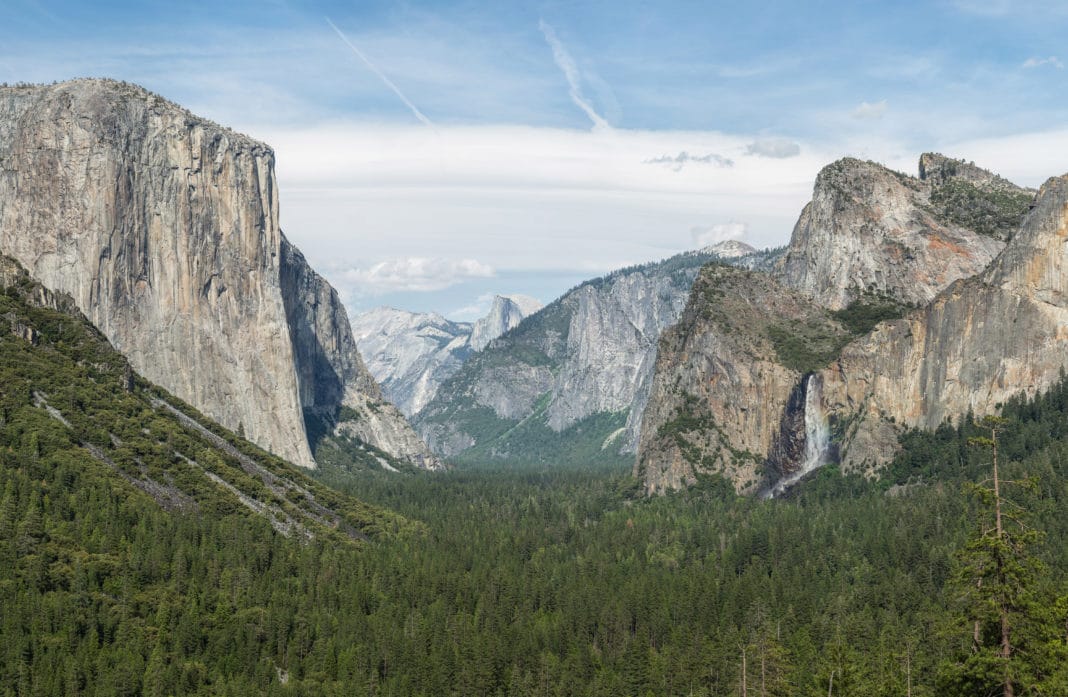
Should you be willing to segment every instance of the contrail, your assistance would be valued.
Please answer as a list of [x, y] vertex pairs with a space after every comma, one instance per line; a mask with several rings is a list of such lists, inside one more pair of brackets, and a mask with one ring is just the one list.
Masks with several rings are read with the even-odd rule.
[[385, 74], [370, 61], [347, 37], [330, 19], [329, 17], [325, 17], [326, 21], [348, 47], [362, 60], [364, 64], [382, 80], [388, 88], [394, 92], [398, 97], [411, 111], [416, 118], [429, 127], [434, 128], [433, 122], [418, 109]]
[[553, 28], [543, 20], [539, 20], [539, 27], [552, 50], [555, 64], [562, 70], [569, 85], [569, 94], [572, 100], [592, 121], [596, 129], [612, 129], [607, 121], [598, 114], [582, 93], [580, 79], [580, 73], [572, 57], [559, 40]]

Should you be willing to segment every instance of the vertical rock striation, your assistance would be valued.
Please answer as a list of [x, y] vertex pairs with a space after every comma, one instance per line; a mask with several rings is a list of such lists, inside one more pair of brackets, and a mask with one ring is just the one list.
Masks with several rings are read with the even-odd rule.
[[[1013, 234], [1033, 201], [1033, 193], [963, 161], [930, 154], [921, 156], [919, 180], [870, 163], [846, 158], [823, 169], [816, 181], [813, 200], [802, 212], [789, 247], [767, 276], [707, 268], [701, 273], [681, 322], [663, 335], [635, 468], [650, 494], [695, 483], [702, 474], [722, 474], [741, 492], [755, 492], [777, 482], [788, 485], [815, 464], [840, 453], [847, 467], [869, 471], [893, 456], [900, 426], [936, 427], [946, 417], [988, 412], [1010, 395], [1049, 385], [1065, 362], [1058, 339], [1064, 333], [1058, 257], [1065, 252], [1048, 237], [1058, 200], [1056, 181], [1043, 188], [1042, 200], [1020, 231]], [[904, 319], [873, 324], [901, 303], [926, 306]]]
[[625, 269], [580, 285], [522, 322], [519, 326], [471, 356], [461, 369], [441, 386], [436, 397], [416, 417], [416, 425], [435, 451], [446, 456], [462, 456], [472, 460], [491, 460], [553, 462], [565, 457], [616, 459], [636, 449], [643, 411], [647, 402], [660, 333], [678, 320], [700, 266], [719, 257], [712, 253], [690, 252], [663, 261]]
[[[801, 464], [805, 451], [805, 406], [808, 399], [801, 379], [819, 356], [833, 351], [847, 335], [840, 325], [804, 295], [783, 286], [765, 273], [709, 264], [700, 273], [680, 321], [662, 334], [649, 402], [643, 417], [635, 473], [650, 495], [695, 484], [702, 475], [723, 475], [741, 493], [758, 493], [768, 482], [768, 462], [778, 475], [788, 475]], [[783, 340], [784, 331], [804, 338], [801, 346]]]
[[[263, 144], [202, 119], [138, 87], [107, 80], [79, 80], [46, 87], [0, 88], [0, 250], [15, 258], [46, 286], [71, 295], [84, 313], [146, 378], [159, 384], [223, 424], [294, 463], [314, 467], [304, 424], [303, 407], [323, 405], [338, 394], [337, 385], [323, 378], [322, 363], [307, 334], [313, 334], [325, 354], [356, 353], [344, 343], [348, 326], [332, 321], [345, 316], [327, 303], [300, 310], [300, 303], [322, 300], [322, 292], [297, 299], [285, 297], [283, 271], [284, 241], [278, 223], [278, 192], [272, 151]], [[335, 361], [354, 390], [372, 383], [351, 378], [361, 370], [357, 358]], [[291, 326], [290, 316], [306, 317], [309, 326]]]
[[846, 347], [839, 359], [823, 372], [825, 401], [839, 423], [848, 424], [841, 447], [845, 467], [867, 471], [886, 462], [896, 449], [896, 434], [901, 427], [935, 428], [947, 418], [955, 419], [969, 413], [980, 415], [994, 412], [999, 404], [1022, 392], [1030, 395], [1055, 383], [1068, 366], [1068, 175], [1048, 180], [1038, 194], [1034, 207], [1008, 245], [982, 274], [954, 283], [923, 308], [900, 320], [880, 324], [871, 334]]
[[523, 296], [498, 296], [494, 298], [489, 314], [473, 323], [453, 322], [435, 313], [416, 313], [384, 307], [375, 309], [353, 317], [354, 330], [358, 347], [371, 373], [381, 385], [384, 395], [404, 413], [410, 417], [423, 409], [436, 394], [441, 383], [456, 373], [471, 354], [484, 348], [492, 341], [517, 326], [523, 319], [542, 307], [537, 300]]

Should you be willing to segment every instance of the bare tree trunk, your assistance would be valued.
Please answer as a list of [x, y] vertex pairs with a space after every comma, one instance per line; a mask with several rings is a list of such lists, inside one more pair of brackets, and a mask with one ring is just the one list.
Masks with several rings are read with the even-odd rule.
[[742, 697], [747, 697], [747, 676], [746, 653], [745, 647], [742, 648], [742, 660], [741, 683]]
[[906, 666], [907, 688], [907, 697], [912, 697], [911, 686], [911, 645], [906, 644]]
[[761, 656], [761, 687], [760, 691], [761, 697], [766, 697], [766, 656], [764, 651], [762, 651]]
[[[999, 607], [1001, 636], [1001, 656], [1004, 662], [1004, 697], [1014, 697], [1014, 689], [1008, 663], [1012, 653], [1012, 647], [1010, 639], [1010, 629], [1007, 602], [1002, 602]], [[993, 460], [993, 481], [995, 500], [995, 527], [998, 543], [1004, 543], [1004, 532], [1002, 520], [1002, 500], [1000, 494], [1000, 483], [998, 465], [997, 429], [993, 426], [991, 433]], [[1004, 588], [1004, 574], [1003, 561], [999, 553], [997, 564], [997, 572], [999, 580]]]

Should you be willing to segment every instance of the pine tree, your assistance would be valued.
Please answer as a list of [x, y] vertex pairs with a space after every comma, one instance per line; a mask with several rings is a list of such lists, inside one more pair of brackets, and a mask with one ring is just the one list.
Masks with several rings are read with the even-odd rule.
[[991, 479], [969, 487], [980, 505], [977, 527], [960, 554], [954, 580], [970, 631], [970, 645], [962, 656], [943, 667], [941, 678], [943, 691], [956, 695], [999, 695], [1011, 697], [1028, 692], [1041, 679], [1032, 646], [1039, 633], [1038, 604], [1035, 597], [1036, 584], [1044, 570], [1042, 564], [1029, 552], [1039, 535], [1026, 525], [1025, 510], [1005, 497], [1004, 488], [1007, 484], [1034, 486], [1030, 481], [1010, 482], [1002, 479], [998, 459], [998, 436], [1006, 420], [987, 416], [979, 425], [991, 435], [971, 439], [971, 445], [989, 449], [992, 454]]

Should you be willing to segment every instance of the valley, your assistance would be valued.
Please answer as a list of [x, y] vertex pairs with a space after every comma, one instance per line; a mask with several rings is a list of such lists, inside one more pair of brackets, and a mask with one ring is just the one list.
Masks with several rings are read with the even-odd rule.
[[388, 307], [351, 316], [339, 292], [282, 231], [274, 151], [129, 82], [88, 79], [0, 88], [0, 537], [0, 690], [6, 695], [888, 695], [1068, 694], [1068, 526], [1062, 513], [1068, 502], [1068, 176], [1053, 176], [1037, 189], [1022, 187], [967, 161], [924, 152], [913, 176], [871, 161], [844, 157], [822, 167], [786, 247], [759, 250], [733, 238], [589, 278], [547, 303], [518, 294], [492, 296], [488, 313], [472, 323]]

